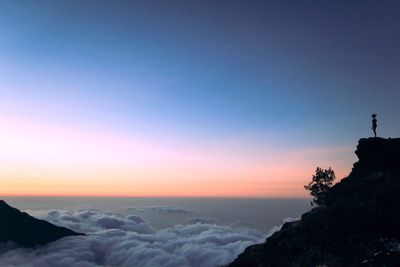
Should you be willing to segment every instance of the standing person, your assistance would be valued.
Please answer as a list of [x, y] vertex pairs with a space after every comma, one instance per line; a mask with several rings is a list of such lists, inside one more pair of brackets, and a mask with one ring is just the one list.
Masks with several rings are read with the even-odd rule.
[[376, 131], [377, 125], [377, 118], [376, 120], [377, 115], [376, 114], [372, 114], [372, 129], [374, 133], [374, 137], [377, 137]]

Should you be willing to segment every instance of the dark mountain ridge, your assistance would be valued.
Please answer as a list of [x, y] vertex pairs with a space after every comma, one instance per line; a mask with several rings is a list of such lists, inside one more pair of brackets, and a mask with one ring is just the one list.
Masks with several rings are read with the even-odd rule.
[[281, 230], [268, 238], [265, 243], [250, 246], [228, 266], [235, 267], [242, 267], [262, 266], [269, 267], [324, 266], [328, 267], [357, 266], [400, 266], [400, 139], [367, 138], [369, 139], [360, 139], [355, 153], [359, 159], [354, 165], [350, 175], [333, 186], [328, 192], [325, 205], [317, 207], [302, 215], [301, 220], [284, 224]]
[[28, 247], [32, 247], [54, 241], [66, 236], [70, 236], [83, 235], [64, 227], [59, 227], [48, 222], [37, 219], [8, 205], [4, 200], [0, 200], [0, 242], [11, 242], [19, 246]]

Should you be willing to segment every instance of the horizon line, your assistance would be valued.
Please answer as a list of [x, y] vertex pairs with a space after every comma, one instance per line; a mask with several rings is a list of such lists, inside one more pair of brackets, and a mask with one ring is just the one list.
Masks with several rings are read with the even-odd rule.
[[271, 196], [174, 196], [170, 195], [166, 196], [151, 196], [153, 195], [145, 196], [123, 195], [25, 195], [14, 194], [10, 195], [0, 195], [0, 198], [6, 197], [28, 197], [47, 198], [45, 197], [54, 198], [200, 198], [204, 199], [208, 198], [233, 199], [306, 199], [311, 198], [306, 196]]

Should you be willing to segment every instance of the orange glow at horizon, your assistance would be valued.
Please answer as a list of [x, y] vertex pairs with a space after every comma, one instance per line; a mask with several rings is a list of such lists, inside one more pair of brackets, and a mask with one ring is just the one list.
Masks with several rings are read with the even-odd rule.
[[[302, 186], [308, 182], [316, 166], [329, 167], [332, 154], [338, 158], [343, 154], [348, 154], [349, 148], [302, 149], [287, 151], [279, 151], [275, 149], [266, 149], [252, 153], [244, 149], [232, 151], [229, 146], [182, 144], [176, 147], [176, 142], [167, 142], [161, 138], [137, 136], [111, 132], [102, 133], [87, 131], [72, 127], [62, 127], [55, 125], [26, 123], [21, 121], [0, 119], [2, 130], [0, 134], [0, 162], [0, 196], [129, 196], [144, 197], [148, 196], [199, 197], [306, 197], [307, 193]], [[350, 169], [348, 163], [339, 161], [338, 165], [333, 167], [339, 179], [345, 176]]]

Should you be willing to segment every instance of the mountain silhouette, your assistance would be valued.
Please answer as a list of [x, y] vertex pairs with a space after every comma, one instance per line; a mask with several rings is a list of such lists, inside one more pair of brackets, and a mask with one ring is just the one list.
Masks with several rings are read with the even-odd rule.
[[355, 153], [360, 160], [354, 164], [351, 174], [336, 184], [328, 191], [324, 205], [317, 207], [302, 215], [301, 220], [284, 224], [281, 230], [268, 237], [265, 243], [250, 246], [231, 263], [229, 267], [253, 267], [257, 266], [272, 267], [297, 267], [322, 266], [331, 267], [354, 266], [377, 266], [400, 267], [400, 139], [369, 138], [360, 140]]
[[45, 221], [37, 219], [8, 205], [4, 200], [0, 200], [0, 242], [13, 242], [19, 246], [28, 247], [32, 247], [54, 241], [66, 236], [70, 236], [83, 235], [64, 227], [60, 227]]

